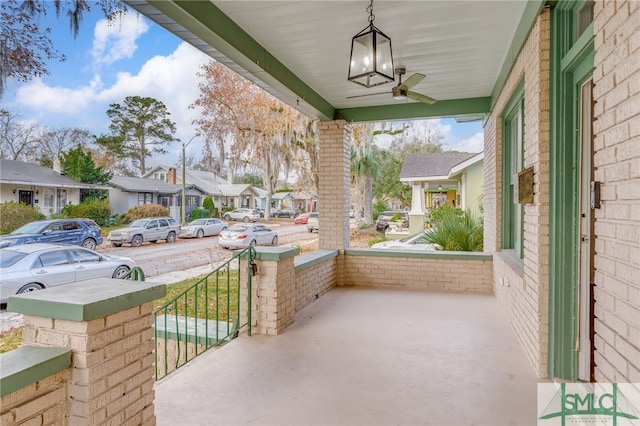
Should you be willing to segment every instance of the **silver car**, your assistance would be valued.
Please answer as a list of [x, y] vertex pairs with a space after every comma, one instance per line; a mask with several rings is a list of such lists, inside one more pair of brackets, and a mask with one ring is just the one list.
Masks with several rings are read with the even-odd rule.
[[159, 240], [166, 240], [167, 244], [175, 242], [181, 228], [176, 219], [169, 217], [135, 219], [128, 227], [115, 230], [110, 232], [107, 238], [114, 247], [119, 247], [128, 242], [132, 247], [137, 247], [141, 246], [143, 242], [148, 241], [154, 243]]
[[424, 238], [431, 230], [432, 228], [421, 231], [417, 233], [399, 240], [389, 240], [378, 243], [371, 246], [372, 249], [381, 249], [404, 250], [420, 250], [433, 251], [437, 250], [439, 246], [426, 242]]
[[276, 246], [278, 242], [278, 238], [277, 233], [266, 226], [262, 224], [237, 224], [230, 227], [228, 230], [222, 231], [218, 237], [218, 244], [225, 248], [245, 248], [249, 246], [264, 245]]
[[236, 221], [242, 221], [246, 223], [251, 222], [258, 222], [260, 219], [260, 215], [258, 211], [254, 209], [244, 208], [239, 208], [229, 212], [225, 212], [223, 218], [227, 221], [233, 220]]
[[214, 219], [200, 218], [202, 219], [197, 219], [182, 227], [179, 237], [182, 238], [202, 238], [206, 236], [215, 236], [228, 228], [228, 223], [218, 219]]
[[76, 246], [61, 244], [32, 243], [0, 249], [0, 303], [5, 304], [10, 296], [17, 294], [39, 290], [50, 287], [96, 278], [120, 278], [135, 266], [134, 260], [124, 257], [102, 254]]

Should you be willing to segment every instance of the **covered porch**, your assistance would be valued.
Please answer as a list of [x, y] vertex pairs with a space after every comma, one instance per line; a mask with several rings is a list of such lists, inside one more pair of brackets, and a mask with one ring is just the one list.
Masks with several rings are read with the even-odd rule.
[[494, 296], [487, 294], [455, 293], [367, 287], [336, 287], [297, 313], [293, 324], [277, 336], [255, 335], [251, 337], [242, 336], [219, 350], [204, 354], [155, 385], [155, 411], [158, 425], [250, 425], [354, 425], [426, 424], [449, 425], [471, 424], [482, 425], [536, 424], [536, 375], [528, 362]]

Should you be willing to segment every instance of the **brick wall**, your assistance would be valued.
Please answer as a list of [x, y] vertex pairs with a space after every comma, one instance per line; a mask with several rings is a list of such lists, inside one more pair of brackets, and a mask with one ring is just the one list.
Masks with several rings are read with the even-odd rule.
[[20, 424], [46, 425], [67, 423], [68, 399], [68, 384], [70, 376], [70, 368], [31, 384], [17, 391], [4, 396], [0, 401], [1, 410], [0, 425], [9, 426]]
[[335, 257], [315, 265], [311, 267], [303, 269], [295, 274], [296, 288], [296, 312], [298, 312], [337, 285], [337, 259]]
[[24, 315], [24, 344], [69, 347], [73, 352], [69, 389], [69, 424], [126, 424], [155, 424], [153, 383], [154, 385], [153, 355], [152, 302], [86, 322], [80, 322]]
[[433, 254], [407, 254], [403, 256], [395, 252], [391, 255], [380, 252], [373, 255], [364, 251], [348, 250], [344, 256], [344, 280], [340, 285], [351, 286], [371, 286], [422, 290], [465, 291], [487, 293], [493, 292], [491, 256], [479, 254], [478, 259], [470, 259], [462, 253], [459, 259], [453, 258], [440, 258]]
[[596, 1], [594, 14], [595, 55], [594, 86], [594, 153], [595, 180], [602, 182], [602, 207], [595, 210], [596, 255], [595, 260], [595, 379], [600, 382], [640, 382], [640, 5], [639, 1], [608, 2]]
[[[531, 364], [541, 377], [546, 376], [547, 364], [548, 338], [549, 224], [549, 71], [550, 15], [548, 9], [544, 9], [518, 57], [487, 121], [485, 128], [485, 250], [495, 253], [493, 268], [494, 291], [511, 325]], [[524, 168], [534, 166], [534, 202], [524, 206], [524, 259], [516, 259], [515, 253], [503, 252], [500, 247], [501, 235], [501, 171], [503, 161], [509, 161], [502, 158], [502, 113], [517, 86], [524, 79], [525, 116], [524, 153]]]

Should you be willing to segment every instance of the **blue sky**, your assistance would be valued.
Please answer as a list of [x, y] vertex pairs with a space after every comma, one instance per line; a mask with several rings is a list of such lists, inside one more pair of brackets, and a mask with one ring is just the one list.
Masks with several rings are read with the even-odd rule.
[[[127, 96], [149, 96], [164, 102], [177, 126], [176, 137], [186, 142], [196, 133], [191, 123], [199, 112], [188, 107], [198, 96], [198, 80], [196, 73], [200, 65], [208, 62], [210, 58], [144, 17], [131, 11], [120, 21], [109, 27], [99, 7], [95, 6], [91, 13], [85, 14], [78, 37], [74, 39], [64, 16], [57, 19], [52, 10], [43, 21], [53, 30], [51, 34], [55, 47], [68, 58], [65, 62], [49, 61], [48, 68], [50, 74], [26, 83], [8, 80], [2, 101], [3, 107], [36, 124], [53, 128], [70, 127], [84, 128], [95, 134], [107, 134], [110, 121], [105, 113], [110, 103], [122, 103]], [[473, 152], [482, 151], [482, 128], [479, 122], [460, 124], [451, 119], [429, 120], [424, 127], [436, 129], [444, 136], [444, 149]], [[179, 159], [180, 143], [175, 143], [169, 148], [171, 154], [163, 157], [155, 156], [148, 160], [148, 165], [175, 164]], [[196, 140], [187, 149], [187, 156], [200, 157], [200, 147]]]

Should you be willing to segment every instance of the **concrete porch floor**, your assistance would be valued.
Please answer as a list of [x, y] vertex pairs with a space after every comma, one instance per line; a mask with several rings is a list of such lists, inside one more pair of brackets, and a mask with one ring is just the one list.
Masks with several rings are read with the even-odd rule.
[[507, 323], [495, 298], [490, 295], [461, 294], [373, 289], [336, 288], [297, 314], [294, 324], [279, 336], [243, 336], [220, 349], [203, 355], [155, 385], [155, 408], [158, 425], [529, 425], [536, 424], [536, 377]]

